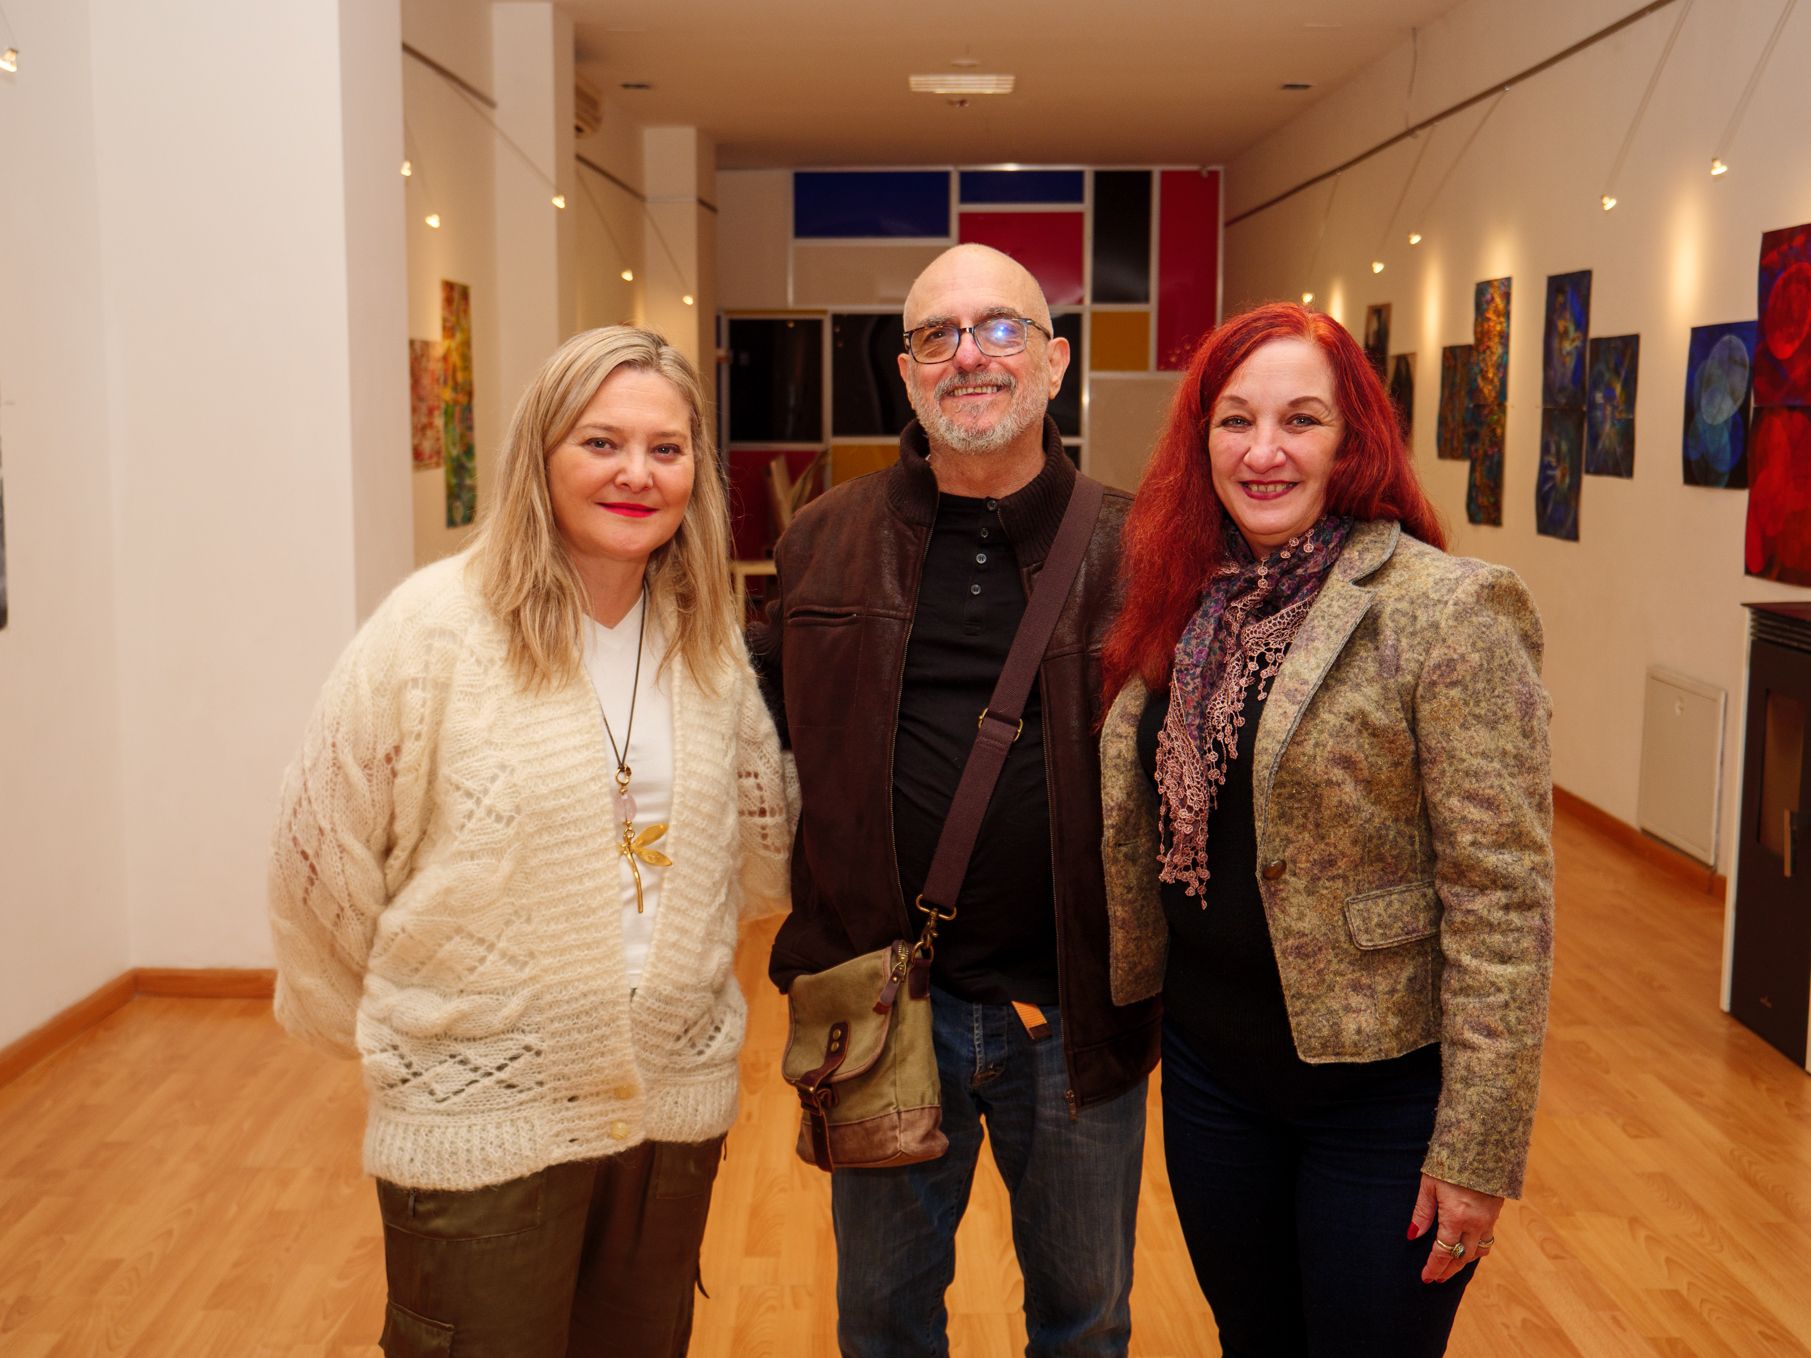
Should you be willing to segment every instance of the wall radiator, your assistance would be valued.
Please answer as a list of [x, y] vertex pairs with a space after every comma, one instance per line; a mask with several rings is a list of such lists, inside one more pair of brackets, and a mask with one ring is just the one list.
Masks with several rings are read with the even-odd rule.
[[1716, 863], [1727, 692], [1711, 685], [1659, 667], [1649, 667], [1646, 678], [1637, 815], [1638, 827], [1712, 867]]

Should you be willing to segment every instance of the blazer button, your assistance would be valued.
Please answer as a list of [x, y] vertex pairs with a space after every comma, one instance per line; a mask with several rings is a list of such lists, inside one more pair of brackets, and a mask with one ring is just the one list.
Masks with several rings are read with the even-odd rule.
[[1284, 876], [1287, 870], [1287, 864], [1286, 860], [1279, 858], [1267, 862], [1262, 865], [1261, 872], [1263, 878], [1268, 881], [1275, 881]]

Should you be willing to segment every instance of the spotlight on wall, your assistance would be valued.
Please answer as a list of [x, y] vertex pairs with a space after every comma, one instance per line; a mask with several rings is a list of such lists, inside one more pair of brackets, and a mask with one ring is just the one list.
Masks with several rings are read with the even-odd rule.
[[1600, 199], [1601, 207], [1604, 212], [1608, 212], [1616, 207], [1618, 200], [1613, 195], [1605, 194]]
[[1710, 166], [1710, 174], [1714, 177], [1722, 176], [1728, 172], [1729, 167], [1721, 158], [1713, 157]]
[[18, 69], [19, 51], [13, 47], [7, 47], [0, 54], [0, 70], [16, 73]]
[[634, 272], [630, 269], [626, 268], [621, 271], [620, 276], [624, 282], [634, 282]]
[[1306, 291], [1301, 294], [1301, 301], [1303, 306], [1309, 306], [1313, 304], [1315, 294], [1311, 291]]
[[562, 193], [555, 193], [550, 200], [553, 206], [557, 209], [564, 210], [567, 205], [567, 201], [565, 197]]
[[1381, 274], [1385, 268], [1385, 263], [1381, 260], [1372, 260], [1370, 267], [1373, 274]]
[[691, 306], [695, 305], [695, 299], [692, 294], [688, 293], [682, 296], [682, 303], [687, 306]]
[[441, 216], [436, 212], [427, 214], [424, 220], [426, 225], [432, 229], [439, 229], [441, 226]]
[[1423, 239], [1422, 234], [1416, 231], [1411, 231], [1408, 236], [1408, 243], [1411, 247], [1419, 245]]
[[400, 170], [400, 174], [405, 178], [411, 177], [413, 173], [413, 169], [411, 160], [405, 158], [401, 163]]

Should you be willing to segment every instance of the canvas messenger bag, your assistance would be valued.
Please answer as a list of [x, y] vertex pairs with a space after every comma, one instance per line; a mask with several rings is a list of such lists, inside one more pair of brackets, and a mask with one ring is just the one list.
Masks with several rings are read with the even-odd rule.
[[1101, 483], [1079, 476], [1043, 567], [1037, 579], [960, 777], [917, 908], [926, 918], [917, 941], [902, 939], [818, 973], [797, 975], [787, 992], [791, 1028], [782, 1064], [783, 1077], [799, 1092], [803, 1111], [796, 1149], [800, 1158], [825, 1170], [903, 1165], [935, 1158], [948, 1147], [941, 1123], [940, 1081], [932, 1044], [930, 978], [938, 927], [956, 918], [956, 904], [989, 799], [1022, 724], [1021, 715], [1038, 667], [1083, 560], [1105, 494]]

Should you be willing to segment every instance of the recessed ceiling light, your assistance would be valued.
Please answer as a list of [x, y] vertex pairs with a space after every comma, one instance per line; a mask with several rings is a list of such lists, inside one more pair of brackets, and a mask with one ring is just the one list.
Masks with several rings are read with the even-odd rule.
[[1280, 87], [1283, 91], [1297, 92], [1306, 91], [1312, 88], [1312, 84], [1305, 82], [1285, 82]]
[[652, 84], [648, 82], [634, 81], [622, 82], [620, 88], [627, 91], [648, 91], [653, 89]]
[[1008, 74], [958, 73], [938, 73], [934, 74], [915, 74], [907, 77], [911, 92], [945, 95], [1005, 95], [1014, 92], [1015, 76]]

